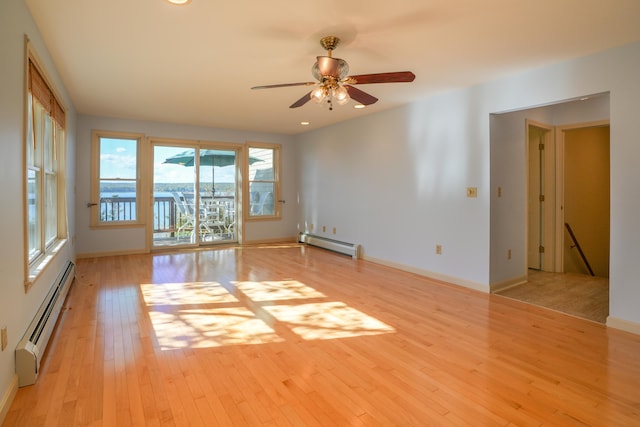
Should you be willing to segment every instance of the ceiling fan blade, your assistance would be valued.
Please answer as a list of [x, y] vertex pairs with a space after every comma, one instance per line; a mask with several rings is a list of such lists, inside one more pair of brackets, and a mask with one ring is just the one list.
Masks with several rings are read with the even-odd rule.
[[378, 101], [378, 99], [367, 93], [361, 90], [349, 85], [344, 85], [344, 86], [348, 92], [349, 96], [356, 101], [364, 105], [369, 105], [374, 103]]
[[279, 88], [283, 87], [302, 86], [308, 86], [316, 84], [315, 82], [301, 82], [297, 83], [290, 83], [278, 84], [270, 85], [256, 86], [250, 88], [252, 89], [260, 89]]
[[290, 106], [289, 108], [295, 108], [300, 107], [305, 104], [310, 100], [310, 96], [311, 92], [309, 92], [302, 97]]
[[[409, 71], [404, 71], [402, 72], [396, 72], [382, 73], [368, 74], [349, 76], [349, 84], [360, 84], [383, 83], [411, 82], [415, 79], [415, 75]], [[355, 80], [355, 82], [351, 82], [351, 79]]]

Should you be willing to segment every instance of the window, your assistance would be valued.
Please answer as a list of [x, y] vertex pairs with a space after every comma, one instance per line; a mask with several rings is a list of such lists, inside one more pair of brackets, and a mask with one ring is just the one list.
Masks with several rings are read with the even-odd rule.
[[143, 136], [138, 134], [102, 131], [93, 131], [92, 136], [92, 164], [93, 168], [91, 189], [92, 195], [91, 226], [112, 226], [139, 225], [141, 216], [140, 209], [140, 182], [139, 178], [140, 146]]
[[248, 205], [245, 211], [247, 212], [247, 219], [254, 219], [258, 218], [267, 219], [280, 218], [281, 212], [279, 201], [280, 199], [280, 145], [268, 144], [248, 143], [248, 194]]
[[32, 283], [51, 257], [62, 245], [66, 238], [66, 231], [65, 156], [65, 112], [54, 92], [44, 77], [44, 73], [36, 61], [35, 55], [28, 44], [27, 53], [27, 73], [26, 116], [27, 120], [25, 146], [25, 193], [26, 255], [27, 287]]

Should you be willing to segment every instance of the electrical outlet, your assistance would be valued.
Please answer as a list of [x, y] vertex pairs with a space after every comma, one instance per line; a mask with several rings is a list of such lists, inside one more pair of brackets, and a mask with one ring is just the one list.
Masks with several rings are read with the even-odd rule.
[[338, 232], [337, 231], [336, 227], [333, 227], [332, 231], [332, 235], [333, 233], [334, 235]]
[[442, 253], [442, 245], [438, 244], [437, 244], [435, 249], [436, 253], [436, 254], [441, 255]]
[[311, 223], [309, 228], [312, 233], [314, 230], [314, 225], [315, 224]]
[[1, 328], [0, 333], [0, 346], [2, 351], [4, 351], [7, 346], [7, 327], [5, 326]]
[[477, 196], [477, 187], [467, 187], [466, 193], [468, 198], [476, 198]]
[[508, 249], [507, 254], [507, 258], [509, 261], [512, 257], [512, 253], [511, 249]]
[[323, 226], [322, 228], [322, 232], [326, 232], [326, 226]]
[[497, 197], [502, 197], [502, 187], [499, 186], [497, 189]]

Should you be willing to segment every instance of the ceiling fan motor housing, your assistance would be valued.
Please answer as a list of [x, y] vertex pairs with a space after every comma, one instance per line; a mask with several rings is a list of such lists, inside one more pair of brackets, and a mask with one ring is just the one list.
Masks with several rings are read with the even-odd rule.
[[341, 80], [347, 76], [349, 69], [347, 62], [339, 58], [334, 58], [326, 56], [318, 56], [317, 59], [312, 68], [312, 74], [317, 80], [322, 81], [326, 77], [331, 77], [337, 80]]

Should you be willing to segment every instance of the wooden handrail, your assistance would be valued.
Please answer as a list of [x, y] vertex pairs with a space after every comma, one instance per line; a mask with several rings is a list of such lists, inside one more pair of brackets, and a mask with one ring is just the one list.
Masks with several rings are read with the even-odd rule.
[[571, 238], [581, 257], [589, 272], [591, 276], [595, 276], [595, 275], [590, 265], [575, 236], [569, 224], [565, 222], [565, 226]]

